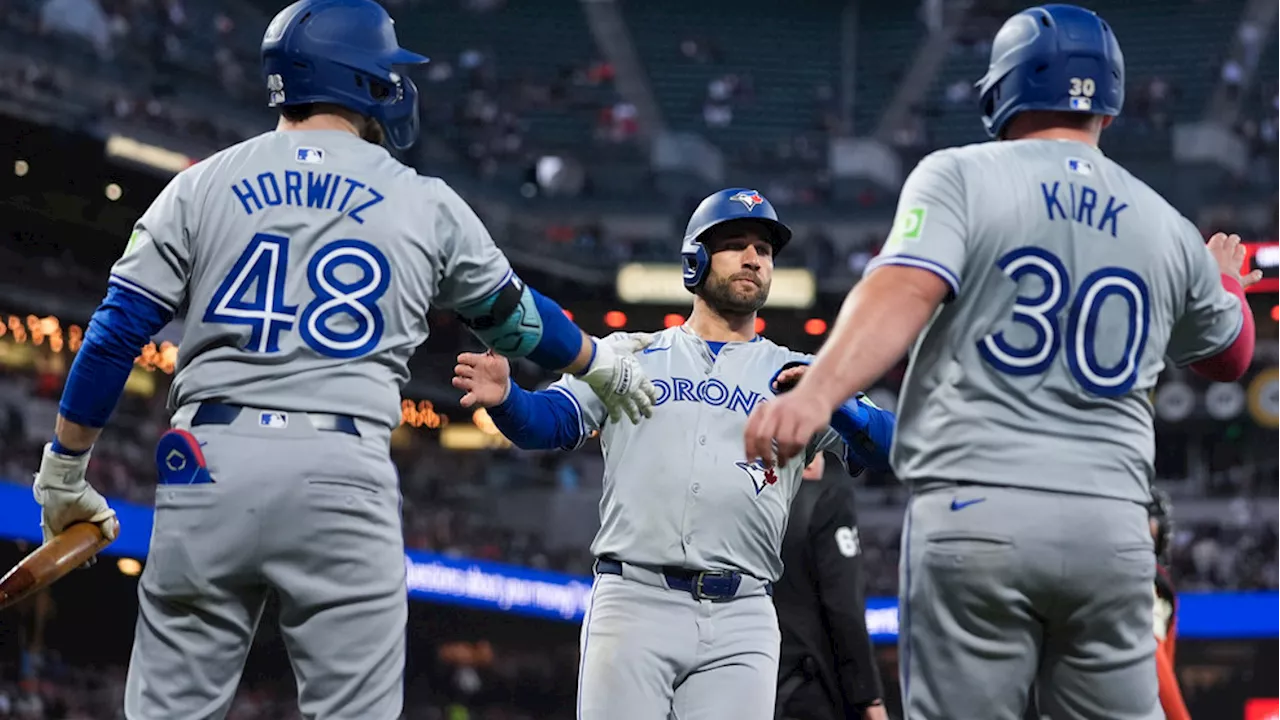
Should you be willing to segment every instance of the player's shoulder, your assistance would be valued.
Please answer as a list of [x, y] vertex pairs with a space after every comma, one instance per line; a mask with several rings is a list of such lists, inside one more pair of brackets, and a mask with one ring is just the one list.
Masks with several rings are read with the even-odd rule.
[[964, 186], [966, 179], [971, 174], [981, 178], [984, 173], [983, 168], [995, 162], [984, 150], [985, 143], [937, 149], [923, 156], [911, 171], [907, 182], [911, 184], [937, 186]]
[[811, 363], [814, 358], [812, 354], [801, 352], [776, 343], [764, 336], [757, 336], [758, 340], [749, 344], [758, 354], [779, 366], [789, 362], [796, 362]]

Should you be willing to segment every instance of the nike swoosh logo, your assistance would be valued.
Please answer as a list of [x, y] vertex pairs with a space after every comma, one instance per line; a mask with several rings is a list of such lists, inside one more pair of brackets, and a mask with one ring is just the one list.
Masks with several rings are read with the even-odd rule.
[[648, 354], [656, 352], [666, 351], [671, 349], [670, 345], [666, 347], [654, 347], [646, 348], [642, 350], [642, 354]]
[[950, 507], [951, 511], [957, 511], [972, 505], [979, 503], [984, 502], [986, 498], [979, 498], [963, 501], [953, 498]]

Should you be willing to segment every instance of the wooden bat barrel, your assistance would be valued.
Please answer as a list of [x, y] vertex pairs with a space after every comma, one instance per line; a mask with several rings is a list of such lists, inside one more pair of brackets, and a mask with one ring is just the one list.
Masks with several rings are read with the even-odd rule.
[[70, 526], [51, 541], [33, 551], [0, 579], [0, 610], [5, 609], [53, 583], [86, 562], [109, 544], [98, 525], [81, 521]]

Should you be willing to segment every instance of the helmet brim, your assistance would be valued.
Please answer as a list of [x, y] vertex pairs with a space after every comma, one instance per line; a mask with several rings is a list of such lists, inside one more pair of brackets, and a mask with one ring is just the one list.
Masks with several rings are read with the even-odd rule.
[[403, 48], [399, 48], [387, 58], [387, 63], [392, 66], [405, 65], [419, 65], [429, 63], [429, 58]]

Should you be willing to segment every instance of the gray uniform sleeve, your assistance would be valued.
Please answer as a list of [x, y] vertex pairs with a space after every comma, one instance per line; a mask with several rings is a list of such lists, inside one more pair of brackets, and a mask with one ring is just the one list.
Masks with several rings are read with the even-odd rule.
[[433, 304], [446, 309], [456, 309], [486, 298], [508, 279], [512, 271], [508, 260], [498, 248], [480, 219], [472, 209], [453, 189], [439, 181], [435, 189], [437, 206], [434, 222], [434, 234], [438, 241], [440, 277], [438, 294]]
[[1215, 355], [1229, 347], [1237, 338], [1243, 326], [1243, 316], [1238, 298], [1222, 287], [1219, 267], [1200, 235], [1188, 221], [1183, 220], [1187, 263], [1186, 296], [1182, 315], [1176, 319], [1167, 348], [1167, 355], [1175, 365], [1184, 366]]
[[185, 300], [192, 267], [191, 220], [196, 214], [193, 209], [194, 196], [189, 190], [188, 173], [182, 173], [171, 180], [135, 225], [123, 255], [112, 267], [110, 279], [111, 283], [138, 293], [175, 312]]
[[879, 255], [868, 264], [866, 274], [883, 265], [902, 265], [926, 269], [936, 274], [949, 285], [951, 298], [959, 293], [966, 256], [967, 227], [964, 183], [955, 156], [936, 152], [923, 159], [908, 177], [902, 189], [892, 230]]
[[806, 448], [805, 455], [805, 466], [811, 463], [816, 456], [823, 452], [833, 453], [843, 465], [847, 466], [846, 461], [845, 442], [833, 428], [827, 427], [817, 433]]

